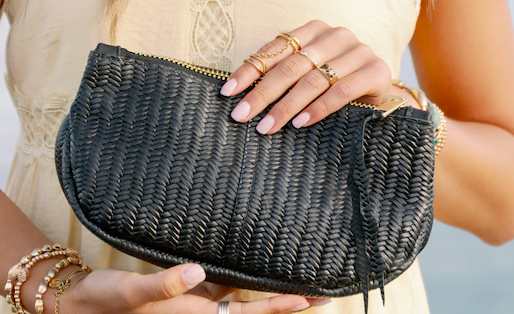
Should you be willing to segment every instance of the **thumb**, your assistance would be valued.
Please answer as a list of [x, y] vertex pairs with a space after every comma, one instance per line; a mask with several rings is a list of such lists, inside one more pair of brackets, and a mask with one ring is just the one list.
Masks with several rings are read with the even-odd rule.
[[194, 264], [185, 264], [172, 267], [168, 269], [158, 273], [147, 275], [140, 275], [134, 288], [138, 291], [133, 292], [133, 297], [136, 298], [135, 302], [141, 304], [152, 302], [160, 301], [173, 298], [182, 294], [193, 288], [206, 279], [206, 274], [204, 270], [200, 265]]

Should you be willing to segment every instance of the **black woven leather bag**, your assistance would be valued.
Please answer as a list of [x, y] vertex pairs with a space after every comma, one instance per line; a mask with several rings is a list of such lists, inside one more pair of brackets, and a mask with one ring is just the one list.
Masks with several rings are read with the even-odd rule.
[[117, 249], [163, 267], [189, 262], [201, 263], [207, 272], [208, 280], [233, 287], [313, 296], [336, 297], [363, 292], [367, 303], [367, 290], [384, 286], [408, 268], [427, 241], [432, 223], [434, 149], [433, 129], [427, 112], [410, 108], [402, 108], [383, 119], [381, 111], [350, 104], [311, 127], [297, 129], [288, 125], [275, 135], [261, 135], [254, 129], [263, 114], [246, 124], [237, 123], [230, 118], [231, 111], [244, 94], [228, 98], [219, 95], [226, 73], [132, 53], [120, 48], [100, 44], [91, 54], [76, 98], [59, 131], [56, 146], [56, 165], [61, 185], [74, 211], [82, 223], [96, 235]]

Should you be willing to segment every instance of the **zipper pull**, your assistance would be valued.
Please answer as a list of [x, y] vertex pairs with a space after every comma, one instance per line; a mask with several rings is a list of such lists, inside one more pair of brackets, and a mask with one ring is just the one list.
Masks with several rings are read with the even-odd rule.
[[390, 109], [386, 110], [382, 113], [382, 118], [386, 118], [388, 116], [392, 113], [401, 108], [407, 107], [409, 105], [407, 104], [408, 100], [407, 99], [401, 96], [391, 95], [392, 96], [387, 96], [383, 98], [382, 103], [382, 105], [392, 103], [396, 103], [396, 105]]

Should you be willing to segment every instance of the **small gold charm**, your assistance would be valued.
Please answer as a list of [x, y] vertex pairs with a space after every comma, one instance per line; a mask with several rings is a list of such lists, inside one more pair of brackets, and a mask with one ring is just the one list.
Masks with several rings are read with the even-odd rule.
[[54, 279], [50, 281], [48, 285], [52, 288], [56, 288], [60, 287], [63, 281], [60, 279]]

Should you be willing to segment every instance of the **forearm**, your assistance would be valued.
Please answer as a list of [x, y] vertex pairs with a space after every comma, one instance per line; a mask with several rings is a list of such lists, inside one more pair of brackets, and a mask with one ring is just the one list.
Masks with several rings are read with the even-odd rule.
[[430, 100], [436, 103], [450, 119], [448, 123], [448, 140], [440, 155], [436, 159], [435, 190], [436, 188], [435, 213], [439, 220], [472, 232], [490, 244], [500, 244], [514, 238], [514, 199], [511, 189], [514, 184], [514, 168], [512, 164], [514, 153], [514, 125], [512, 121], [514, 110], [509, 96], [514, 87], [514, 36], [507, 0], [494, 1], [478, 0], [471, 5], [465, 0], [436, 1], [434, 9], [422, 8], [414, 36], [410, 45], [420, 85]]
[[[0, 283], [3, 285], [7, 280], [7, 275], [10, 268], [19, 262], [22, 257], [31, 253], [34, 249], [43, 247], [46, 244], [53, 244], [49, 238], [44, 235], [4, 193], [0, 191], [0, 225], [0, 250], [1, 254], [0, 265]], [[38, 286], [51, 268], [63, 258], [63, 256], [58, 256], [37, 263], [29, 270], [30, 274], [27, 281], [23, 285], [21, 291], [21, 298], [26, 309], [31, 312], [34, 312], [34, 304]], [[46, 304], [44, 313], [53, 313], [53, 291], [48, 291], [44, 296], [44, 304]], [[60, 272], [58, 278], [64, 278], [74, 270], [78, 268], [77, 266], [70, 266]], [[0, 295], [5, 296], [5, 292], [3, 288]]]
[[448, 134], [445, 146], [441, 153], [436, 159], [435, 184], [435, 217], [444, 222], [469, 231], [473, 233], [489, 244], [498, 245], [506, 242], [514, 238], [514, 195], [512, 191], [512, 183], [514, 176], [514, 168], [512, 164], [514, 153], [514, 136], [501, 128], [488, 124], [448, 120]]
[[[2, 252], [2, 257], [0, 260], [0, 282], [6, 282], [8, 270], [14, 265], [19, 262], [22, 256], [31, 253], [35, 248], [39, 248], [46, 244], [52, 244], [50, 240], [40, 231], [18, 207], [0, 190], [0, 217], [3, 217], [0, 221], [0, 247], [0, 252]], [[2, 295], [6, 295], [2, 289]]]

